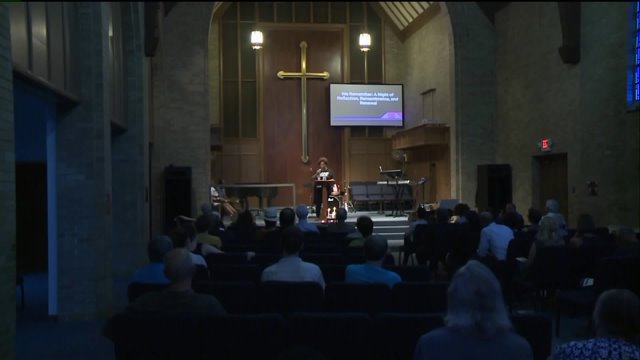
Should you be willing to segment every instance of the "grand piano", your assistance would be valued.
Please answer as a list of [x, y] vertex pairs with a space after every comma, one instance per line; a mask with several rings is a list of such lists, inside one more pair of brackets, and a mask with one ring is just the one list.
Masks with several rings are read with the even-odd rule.
[[266, 207], [271, 207], [272, 200], [278, 195], [278, 187], [273, 186], [269, 186], [269, 184], [261, 183], [237, 183], [239, 184], [224, 185], [224, 191], [228, 199], [229, 198], [237, 198], [240, 202], [241, 206], [245, 209], [249, 209], [248, 200], [251, 197], [258, 197], [259, 209], [264, 209], [264, 199], [266, 199]]

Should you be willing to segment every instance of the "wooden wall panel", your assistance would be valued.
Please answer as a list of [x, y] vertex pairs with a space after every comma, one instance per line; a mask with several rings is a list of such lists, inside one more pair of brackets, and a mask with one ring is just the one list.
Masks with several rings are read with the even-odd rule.
[[[328, 88], [330, 82], [341, 82], [343, 78], [342, 65], [344, 33], [342, 27], [330, 26], [312, 26], [275, 25], [264, 30], [268, 45], [263, 48], [262, 74], [263, 109], [263, 124], [265, 183], [295, 183], [298, 202], [307, 202], [309, 198], [311, 176], [317, 168], [317, 159], [322, 156], [329, 158], [329, 167], [335, 172], [337, 180], [342, 178], [341, 151], [341, 140], [342, 128], [329, 127], [329, 95]], [[301, 51], [299, 45], [302, 40], [307, 41], [307, 72], [318, 72], [327, 71], [331, 74], [329, 80], [315, 79], [307, 79], [308, 133], [309, 159], [308, 163], [302, 163], [301, 79], [279, 79], [276, 75], [278, 71], [301, 72]]]

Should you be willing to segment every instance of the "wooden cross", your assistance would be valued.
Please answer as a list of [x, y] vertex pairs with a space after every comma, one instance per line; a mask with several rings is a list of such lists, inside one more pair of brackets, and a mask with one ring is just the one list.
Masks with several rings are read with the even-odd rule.
[[277, 77], [281, 79], [290, 78], [301, 78], [301, 97], [302, 119], [302, 154], [301, 158], [302, 162], [306, 164], [309, 160], [308, 151], [308, 137], [307, 100], [307, 78], [312, 79], [328, 79], [330, 75], [327, 71], [316, 73], [307, 72], [306, 67], [306, 53], [307, 43], [303, 40], [299, 45], [301, 49], [301, 72], [292, 72], [278, 71]]

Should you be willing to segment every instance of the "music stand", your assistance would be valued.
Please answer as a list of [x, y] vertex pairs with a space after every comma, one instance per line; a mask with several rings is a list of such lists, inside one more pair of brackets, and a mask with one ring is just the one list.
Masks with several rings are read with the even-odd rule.
[[401, 209], [401, 205], [403, 192], [404, 189], [399, 183], [405, 172], [401, 169], [387, 170], [382, 170], [382, 167], [380, 165], [380, 174], [387, 176], [387, 185], [393, 186], [394, 192], [394, 209], [392, 212], [391, 216], [395, 217], [400, 216], [405, 214]]
[[327, 204], [328, 196], [327, 187], [335, 183], [335, 179], [330, 179], [332, 180], [314, 180], [314, 185], [316, 186], [321, 185], [322, 187], [322, 205], [319, 217], [322, 222], [326, 220], [327, 218]]

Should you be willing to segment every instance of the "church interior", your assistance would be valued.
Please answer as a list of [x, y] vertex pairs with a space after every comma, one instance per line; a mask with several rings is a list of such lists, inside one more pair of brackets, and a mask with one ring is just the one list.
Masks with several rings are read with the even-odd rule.
[[[77, 323], [100, 324], [126, 307], [126, 287], [133, 271], [148, 263], [147, 245], [153, 237], [166, 233], [177, 215], [196, 218], [211, 200], [210, 187], [223, 188], [241, 211], [248, 209], [261, 222], [266, 207], [285, 208], [303, 204], [311, 209], [310, 222], [317, 222], [327, 214], [313, 214], [315, 173], [323, 156], [342, 192], [338, 207], [349, 207], [349, 223], [368, 213], [383, 232], [391, 208], [401, 213], [404, 227], [389, 248], [400, 250], [403, 236], [417, 208], [461, 202], [478, 211], [501, 210], [510, 202], [525, 217], [529, 208], [544, 210], [547, 199], [556, 199], [569, 229], [577, 229], [579, 215], [590, 214], [598, 228], [606, 228], [611, 235], [624, 226], [640, 232], [640, 2], [622, 2], [9, 2], [0, 4], [0, 285], [0, 359], [117, 358], [108, 339], [91, 349], [57, 355], [30, 348], [36, 339]], [[41, 303], [19, 292], [31, 279], [38, 284]], [[42, 305], [41, 319], [25, 318], [24, 300], [27, 306]], [[579, 337], [565, 328], [563, 338], [553, 333], [549, 344]], [[35, 333], [27, 324], [47, 322], [48, 334]], [[376, 187], [391, 198], [375, 199], [365, 189]], [[386, 116], [367, 116], [379, 110]], [[542, 350], [535, 358], [550, 356]]]

